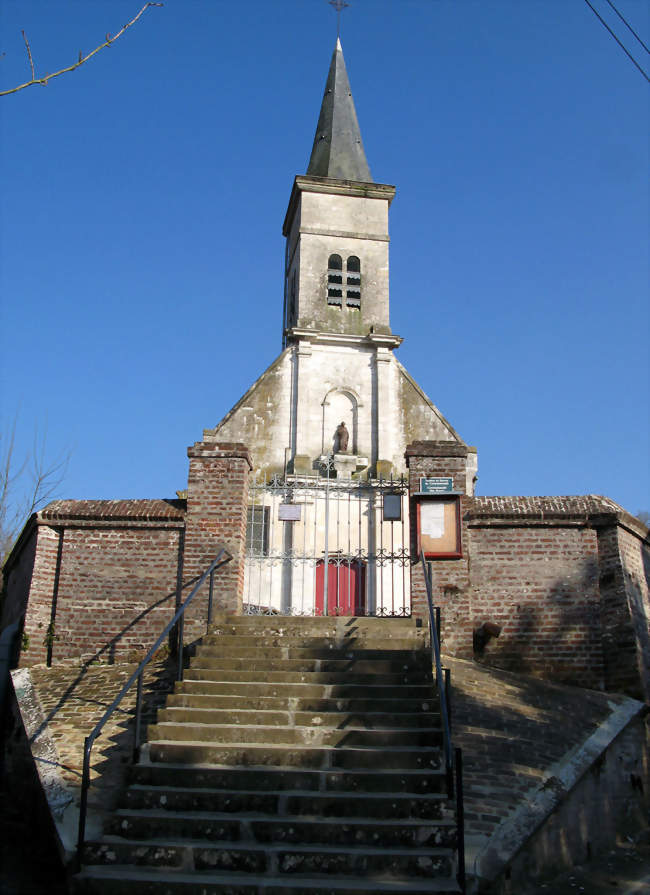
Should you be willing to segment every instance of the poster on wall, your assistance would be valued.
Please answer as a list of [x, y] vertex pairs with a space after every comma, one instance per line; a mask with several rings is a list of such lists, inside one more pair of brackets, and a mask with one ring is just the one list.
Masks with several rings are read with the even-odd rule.
[[418, 552], [424, 551], [425, 558], [458, 558], [462, 555], [461, 550], [460, 525], [460, 502], [457, 496], [422, 499], [418, 502]]

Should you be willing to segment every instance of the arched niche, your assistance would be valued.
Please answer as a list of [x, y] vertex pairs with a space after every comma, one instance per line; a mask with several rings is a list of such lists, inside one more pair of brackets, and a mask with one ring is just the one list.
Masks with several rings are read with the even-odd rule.
[[358, 454], [358, 410], [362, 405], [358, 394], [354, 389], [347, 387], [338, 387], [330, 390], [325, 396], [322, 402], [322, 451], [324, 455], [337, 450], [336, 430], [340, 423], [344, 422], [349, 433], [348, 453]]

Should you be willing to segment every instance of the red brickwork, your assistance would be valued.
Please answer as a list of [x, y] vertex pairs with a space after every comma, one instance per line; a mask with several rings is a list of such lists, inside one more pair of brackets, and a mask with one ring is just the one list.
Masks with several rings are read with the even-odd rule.
[[[453, 477], [454, 491], [465, 492], [467, 447], [455, 442], [424, 442], [418, 441], [407, 446], [406, 453], [409, 481], [411, 532], [411, 553], [415, 557], [417, 553], [417, 534], [416, 530], [417, 500], [413, 495], [420, 489], [420, 477], [431, 476]], [[468, 611], [467, 598], [469, 579], [466, 540], [466, 529], [464, 525], [461, 532], [462, 558], [436, 561], [434, 565], [434, 588], [437, 592], [436, 603], [443, 608], [443, 636], [467, 624]], [[411, 590], [412, 612], [420, 618], [427, 619], [426, 587], [419, 561], [411, 569]], [[464, 519], [467, 497], [460, 498], [461, 508], [461, 519]], [[472, 655], [462, 648], [463, 637], [459, 637], [461, 648], [457, 655]]]
[[650, 536], [640, 537], [637, 532], [622, 526], [618, 527], [620, 549], [624, 571], [628, 606], [634, 635], [636, 666], [641, 685], [639, 696], [650, 703]]
[[180, 536], [179, 528], [155, 528], [151, 522], [146, 527], [70, 528], [65, 530], [58, 588], [52, 659], [76, 655], [110, 661], [116, 656], [149, 649], [174, 613]]
[[[450, 654], [482, 661], [494, 666], [587, 687], [623, 691], [647, 698], [650, 690], [650, 605], [648, 594], [650, 562], [647, 530], [612, 501], [603, 497], [461, 497], [462, 558], [433, 561], [434, 602], [441, 607], [443, 647]], [[406, 449], [411, 497], [411, 550], [416, 553], [415, 505], [420, 476], [453, 476], [455, 489], [462, 492], [464, 479], [462, 446], [440, 442], [415, 442]], [[419, 564], [412, 567], [412, 604], [415, 615], [426, 617], [425, 583]]]
[[[48, 660], [48, 645], [52, 662], [73, 657], [107, 661], [149, 648], [174, 612], [180, 532], [178, 528], [157, 528], [155, 523], [145, 523], [141, 527], [121, 526], [117, 523], [101, 526], [70, 522], [56, 534], [56, 541], [49, 543], [53, 529], [40, 525], [37, 567], [47, 558], [48, 577], [41, 583], [34, 576], [25, 629], [31, 639], [29, 649], [23, 653], [22, 665]], [[55, 575], [58, 538], [62, 546], [59, 574]]]
[[[599, 607], [597, 539], [596, 532], [589, 528], [527, 523], [498, 525], [477, 524], [467, 521], [471, 574], [469, 625], [473, 633], [486, 623], [497, 625], [502, 630], [497, 637], [490, 637], [478, 650], [478, 657], [497, 667], [532, 673], [538, 676], [594, 688], [604, 686], [601, 623]], [[463, 635], [466, 641], [470, 632], [466, 630]]]
[[26, 525], [19, 539], [20, 548], [12, 556], [12, 561], [8, 561], [3, 570], [5, 596], [1, 607], [0, 630], [22, 619], [27, 606], [36, 556], [37, 536], [36, 516], [32, 516]]
[[47, 655], [47, 633], [51, 620], [53, 599], [55, 591], [55, 580], [59, 539], [60, 535], [57, 530], [48, 526], [35, 526], [34, 539], [36, 547], [28, 601], [21, 612], [25, 612], [21, 664], [32, 664], [44, 662]]
[[601, 608], [607, 689], [622, 690], [650, 702], [650, 606], [648, 594], [648, 585], [650, 577], [650, 546], [639, 523], [629, 517], [625, 520], [629, 525], [614, 525], [603, 519], [598, 527], [598, 535]]
[[[232, 556], [232, 560], [215, 576], [214, 609], [237, 613], [241, 611], [244, 582], [245, 547], [249, 476], [253, 464], [244, 444], [199, 442], [187, 450], [190, 461], [185, 536], [184, 582], [188, 582], [198, 577], [224, 546]], [[204, 617], [207, 595], [202, 595], [192, 614], [193, 618]]]

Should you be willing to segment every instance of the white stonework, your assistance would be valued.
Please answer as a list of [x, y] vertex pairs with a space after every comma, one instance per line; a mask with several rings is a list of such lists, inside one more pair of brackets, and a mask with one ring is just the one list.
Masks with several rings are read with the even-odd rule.
[[[389, 208], [396, 191], [393, 186], [371, 182], [339, 44], [331, 65], [308, 174], [295, 178], [283, 228], [286, 244], [282, 353], [215, 428], [204, 433], [205, 441], [240, 442], [248, 446], [254, 466], [248, 511], [244, 611], [320, 614], [409, 614], [411, 556], [408, 487], [401, 477], [406, 475], [405, 447], [416, 440], [465, 444], [394, 356], [403, 339], [391, 332], [389, 310]], [[465, 491], [473, 495], [477, 455], [469, 450]], [[346, 451], [341, 451], [335, 432], [343, 421], [350, 435]], [[397, 519], [385, 507], [399, 498], [401, 509]]]
[[[287, 243], [285, 325], [286, 349], [215, 428], [205, 432], [207, 440], [244, 442], [249, 448], [257, 471], [319, 475], [324, 458], [336, 451], [335, 430], [344, 421], [350, 434], [348, 453], [357, 460], [338, 464], [353, 476], [373, 477], [405, 474], [404, 454], [407, 444], [414, 440], [463, 441], [393, 355], [402, 340], [391, 333], [389, 317], [388, 243], [388, 210], [394, 187], [304, 176], [296, 178], [284, 226]], [[352, 255], [360, 260], [360, 307], [348, 306], [346, 274], [343, 270], [340, 305], [328, 303], [328, 263], [334, 253], [346, 261]], [[475, 466], [471, 462], [466, 491], [472, 494]]]
[[244, 442], [249, 448], [256, 469], [278, 474], [291, 469], [295, 456], [308, 457], [312, 475], [318, 474], [320, 457], [335, 450], [335, 429], [344, 420], [350, 434], [349, 452], [366, 460], [365, 471], [373, 475], [378, 460], [389, 461], [396, 476], [406, 471], [404, 456], [406, 445], [413, 440], [461, 441], [453, 429], [398, 361], [391, 350], [365, 342], [350, 345], [302, 340], [288, 346], [217, 426], [205, 433], [206, 440]]

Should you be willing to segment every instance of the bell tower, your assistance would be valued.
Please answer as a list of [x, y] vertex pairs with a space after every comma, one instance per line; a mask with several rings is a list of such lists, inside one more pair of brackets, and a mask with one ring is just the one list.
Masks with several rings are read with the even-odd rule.
[[[285, 345], [305, 337], [312, 340], [320, 334], [349, 336], [346, 342], [364, 340], [373, 335], [391, 336], [389, 313], [388, 209], [395, 194], [395, 187], [374, 182], [366, 159], [340, 41], [337, 39], [329, 70], [307, 174], [295, 178], [283, 229], [286, 240], [285, 269], [285, 293], [283, 339]], [[401, 339], [388, 339], [395, 348]]]
[[342, 479], [381, 479], [406, 472], [405, 447], [416, 440], [460, 441], [459, 437], [394, 355], [403, 340], [391, 331], [389, 311], [389, 210], [396, 188], [373, 180], [364, 149], [340, 41], [336, 41], [330, 64], [307, 173], [295, 177], [284, 222], [285, 256], [282, 352], [206, 438], [248, 445], [255, 467], [266, 474], [314, 477], [334, 475]]

